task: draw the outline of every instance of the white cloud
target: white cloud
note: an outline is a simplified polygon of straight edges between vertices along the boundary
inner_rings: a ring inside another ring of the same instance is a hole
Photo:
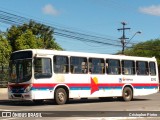
[[[55,16],[59,14],[59,11],[54,8],[51,4],[49,4],[45,5],[42,9],[43,13],[50,15],[54,15]]]
[[[151,5],[153,6],[145,7],[140,7],[139,10],[141,12],[147,14],[156,16],[160,16],[160,5]]]

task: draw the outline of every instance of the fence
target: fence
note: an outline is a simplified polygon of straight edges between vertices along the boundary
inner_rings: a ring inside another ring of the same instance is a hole
[[[0,66],[0,88],[4,88],[7,87],[9,76],[8,66],[2,66],[4,67]]]
[[[6,88],[8,83],[7,81],[0,81],[0,88]]]

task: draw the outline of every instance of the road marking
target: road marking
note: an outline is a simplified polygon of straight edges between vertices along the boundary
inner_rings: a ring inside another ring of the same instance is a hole
[[[60,116],[59,120],[61,120],[63,118],[63,120],[76,120],[74,119],[79,120],[130,120],[137,119],[137,117],[99,117],[101,118],[97,117],[66,117],[66,118],[62,117],[62,118]],[[59,119],[54,119],[57,120]],[[138,116],[138,118],[139,118],[139,117]]]
[[[18,118],[4,118],[4,119],[2,118],[4,117],[0,118],[2,120],[13,120]]]
[[[0,111],[18,111],[16,110],[10,110],[4,109],[0,109]]]

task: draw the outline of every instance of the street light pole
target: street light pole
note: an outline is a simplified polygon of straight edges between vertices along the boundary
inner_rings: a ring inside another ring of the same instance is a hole
[[[125,48],[129,42],[134,38],[136,34],[141,34],[142,32],[141,31],[137,31],[129,40],[125,45]]]

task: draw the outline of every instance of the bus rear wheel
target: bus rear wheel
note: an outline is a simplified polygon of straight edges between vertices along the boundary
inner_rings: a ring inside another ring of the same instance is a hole
[[[131,101],[133,98],[133,92],[131,88],[129,87],[125,87],[123,90],[123,92],[122,97],[124,101]]]
[[[66,91],[62,88],[57,88],[55,92],[55,100],[56,104],[61,105],[66,103],[67,101],[67,95]]]

